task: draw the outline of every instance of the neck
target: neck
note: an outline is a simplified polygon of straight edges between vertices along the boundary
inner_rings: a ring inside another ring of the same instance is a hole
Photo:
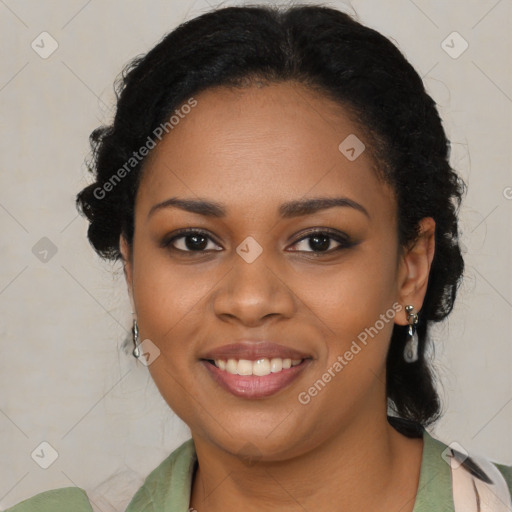
[[[399,510],[403,512],[412,511],[418,485],[423,444],[422,439],[408,438],[398,432],[388,423],[386,415],[380,412],[379,418],[362,416],[318,447],[292,459],[277,461],[258,461],[252,464],[245,463],[235,456],[219,449],[201,438],[193,435],[199,464],[193,484],[190,505],[199,511],[206,510],[211,512],[241,509],[248,511],[302,510],[357,512],[361,510]]]

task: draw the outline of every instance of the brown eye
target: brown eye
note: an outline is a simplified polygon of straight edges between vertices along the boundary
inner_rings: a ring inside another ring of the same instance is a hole
[[[165,240],[162,244],[162,246],[174,250],[184,252],[204,252],[212,250],[223,250],[214,248],[218,246],[208,234],[202,231],[194,230],[184,230]]]
[[[348,248],[354,245],[347,236],[341,233],[322,230],[315,231],[312,231],[294,243],[292,247],[301,246],[302,243],[302,249],[294,249],[300,252],[329,253],[346,248]],[[337,246],[333,244],[338,244]]]

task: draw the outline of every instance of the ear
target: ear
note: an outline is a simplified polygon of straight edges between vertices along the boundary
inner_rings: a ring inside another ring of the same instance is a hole
[[[395,323],[402,325],[407,325],[407,316],[405,310],[405,305],[412,305],[416,313],[421,309],[426,292],[429,278],[430,270],[435,250],[435,221],[430,217],[425,217],[420,222],[419,235],[417,240],[410,246],[404,250],[399,266],[399,282],[398,280],[399,302],[404,308],[395,316]]]
[[[132,254],[132,250],[124,235],[121,235],[119,243],[120,251],[122,257],[123,263],[123,268],[129,296],[132,307],[132,310],[135,314],[135,307],[133,295],[133,273]]]

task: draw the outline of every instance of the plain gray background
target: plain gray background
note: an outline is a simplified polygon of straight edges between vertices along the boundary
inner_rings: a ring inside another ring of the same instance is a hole
[[[168,409],[153,385],[147,369],[120,349],[132,321],[121,265],[110,265],[97,258],[86,240],[86,221],[77,215],[73,197],[89,180],[83,162],[89,151],[88,134],[97,126],[111,119],[114,103],[113,80],[130,59],[149,50],[163,35],[181,23],[219,4],[212,1],[106,0],[0,0],[1,63],[0,72],[1,125],[0,130],[0,331],[2,351],[0,375],[0,428],[1,432],[0,507],[6,507],[45,489],[74,485],[87,489],[99,511],[121,510],[147,474],[189,435],[187,428]],[[446,443],[457,442],[470,452],[512,465],[512,275],[511,72],[511,1],[355,0],[351,3],[361,21],[392,38],[423,77],[426,87],[437,103],[452,147],[452,164],[467,182],[469,190],[460,215],[467,273],[452,316],[435,330],[435,363],[446,413],[431,432]],[[30,455],[47,441],[59,456],[48,469],[42,469]],[[351,13],[349,2],[324,2]]]

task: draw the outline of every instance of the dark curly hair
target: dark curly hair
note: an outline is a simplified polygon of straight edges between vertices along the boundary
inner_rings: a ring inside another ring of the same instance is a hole
[[[88,238],[97,253],[106,259],[120,259],[119,237],[122,233],[130,244],[133,238],[135,197],[145,159],[133,157],[150,139],[156,128],[167,122],[178,107],[202,90],[217,86],[246,87],[257,82],[297,81],[342,104],[364,131],[380,177],[393,187],[398,207],[398,240],[403,249],[417,239],[420,219],[431,216],[436,222],[435,253],[430,272],[427,290],[417,326],[419,342],[419,360],[408,364],[403,357],[407,328],[395,324],[387,359],[387,394],[389,406],[398,416],[428,426],[440,417],[441,405],[430,366],[425,356],[428,326],[446,317],[452,309],[464,266],[458,239],[457,215],[466,186],[449,165],[449,145],[434,101],[426,92],[420,77],[397,48],[378,32],[362,25],[346,14],[331,8],[311,5],[284,8],[263,6],[230,7],[214,10],[182,24],[166,36],[148,53],[133,60],[116,83],[117,109],[113,124],[95,129],[90,136],[92,151],[90,169],[96,180],[77,195],[77,207],[89,219]]]

